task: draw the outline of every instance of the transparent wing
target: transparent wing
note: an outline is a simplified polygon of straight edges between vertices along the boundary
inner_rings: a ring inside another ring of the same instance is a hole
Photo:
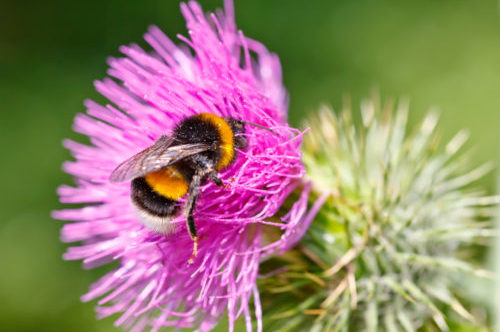
[[[208,150],[211,146],[199,143],[170,146],[174,140],[172,137],[165,136],[161,136],[153,145],[133,156],[116,167],[109,177],[111,182],[124,182],[147,174],[158,170],[189,156]]]

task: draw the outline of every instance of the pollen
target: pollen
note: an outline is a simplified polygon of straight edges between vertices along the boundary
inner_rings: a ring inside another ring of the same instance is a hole
[[[150,173],[145,176],[146,181],[151,188],[156,192],[161,195],[165,197],[173,200],[177,200],[187,194],[188,188],[188,183],[182,174],[173,166],[169,166],[156,172]]]

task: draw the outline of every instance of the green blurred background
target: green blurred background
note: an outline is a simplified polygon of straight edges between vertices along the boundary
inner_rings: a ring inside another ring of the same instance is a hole
[[[60,169],[61,163],[70,156],[60,145],[64,137],[79,138],[71,130],[72,119],[76,113],[85,111],[82,102],[86,97],[103,102],[91,83],[105,76],[107,56],[117,56],[119,45],[135,42],[145,45],[142,36],[149,24],[156,24],[171,36],[185,32],[184,21],[178,9],[179,2],[171,0],[138,1],[108,0],[69,1],[65,0],[33,1],[0,0],[0,149],[1,153],[0,228],[0,331],[119,331],[112,325],[113,319],[98,321],[94,318],[93,303],[80,304],[79,297],[104,270],[83,271],[78,262],[63,262],[61,256],[67,245],[59,243],[59,232],[62,222],[51,220],[50,211],[60,207],[55,192],[57,185],[72,182]],[[353,106],[377,88],[382,98],[405,96],[411,100],[410,121],[415,124],[429,108],[436,106],[441,110],[441,125],[444,138],[449,138],[461,128],[469,128],[471,133],[470,147],[474,150],[475,166],[489,159],[499,163],[500,97],[500,19],[498,3],[492,0],[463,0],[377,1],[235,0],[237,23],[246,35],[261,41],[280,56],[284,72],[284,82],[290,94],[290,121],[297,126],[305,116],[325,101],[339,109],[344,94],[350,94]],[[492,299],[487,287],[477,284],[478,301]],[[480,183],[492,193],[495,186],[495,177],[492,173]],[[222,0],[201,1],[205,11],[222,6]]]

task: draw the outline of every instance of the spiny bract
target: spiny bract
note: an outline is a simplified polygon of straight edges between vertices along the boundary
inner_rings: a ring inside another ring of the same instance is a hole
[[[498,203],[499,197],[488,197],[480,190],[469,189],[469,185],[490,170],[490,165],[484,165],[472,170],[467,166],[467,154],[457,158],[456,154],[467,138],[466,132],[460,132],[441,150],[436,132],[437,116],[432,112],[425,118],[419,128],[410,135],[406,134],[407,116],[407,104],[401,103],[395,113],[390,102],[381,110],[376,99],[363,103],[361,111],[361,126],[354,125],[351,109],[346,109],[338,116],[325,106],[310,123],[311,128],[304,142],[304,161],[312,187],[313,197],[328,198],[300,244],[295,250],[266,264],[266,269],[278,269],[273,277],[262,280],[262,287],[265,291],[264,312],[268,313],[265,330],[296,331],[414,331],[422,326],[447,331],[450,321],[460,316],[469,321],[476,322],[472,315],[458,299],[466,295],[455,287],[456,277],[469,273],[482,277],[491,277],[490,272],[474,267],[469,261],[472,247],[493,234],[488,218],[492,211],[491,206]]]

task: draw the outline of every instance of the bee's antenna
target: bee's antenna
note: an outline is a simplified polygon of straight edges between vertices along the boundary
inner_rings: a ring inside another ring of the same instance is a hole
[[[279,135],[276,132],[269,128],[261,125],[257,124],[244,120],[238,120],[242,123],[246,124],[259,128],[269,131],[276,135]]]

